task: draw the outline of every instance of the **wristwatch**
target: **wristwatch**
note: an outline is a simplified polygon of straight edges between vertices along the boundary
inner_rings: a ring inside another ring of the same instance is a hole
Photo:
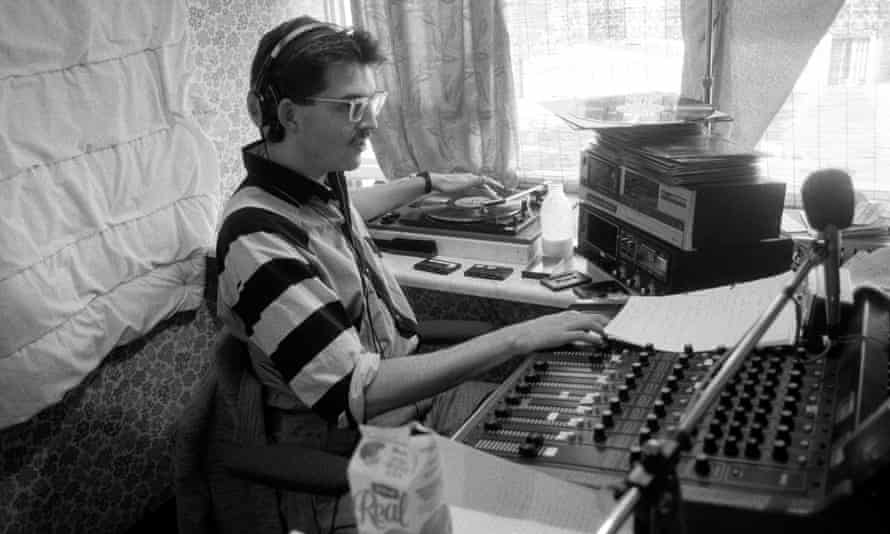
[[[425,182],[425,186],[424,193],[426,194],[431,193],[433,189],[432,186],[432,182],[431,177],[429,172],[425,171],[421,171],[417,173],[416,172],[416,176],[423,178]]]

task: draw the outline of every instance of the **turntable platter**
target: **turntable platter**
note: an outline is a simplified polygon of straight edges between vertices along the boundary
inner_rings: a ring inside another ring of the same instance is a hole
[[[424,215],[428,218],[435,221],[454,223],[465,223],[494,222],[501,221],[518,214],[521,208],[519,204],[504,204],[493,206],[485,206],[484,202],[490,201],[490,198],[482,196],[469,196],[453,199],[448,205],[425,211]]]

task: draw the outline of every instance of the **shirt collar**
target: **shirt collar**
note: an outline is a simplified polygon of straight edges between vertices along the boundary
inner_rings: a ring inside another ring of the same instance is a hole
[[[300,202],[306,202],[314,197],[324,202],[337,198],[334,191],[328,186],[261,156],[256,149],[263,141],[259,140],[242,148],[243,163],[247,172],[247,177],[240,187],[253,186],[260,187],[269,193],[289,203]],[[327,178],[328,183],[332,184],[336,183],[330,173]]]

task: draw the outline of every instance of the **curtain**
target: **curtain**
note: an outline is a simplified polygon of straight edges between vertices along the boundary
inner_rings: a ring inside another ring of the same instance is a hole
[[[366,29],[378,39],[388,60],[378,72],[378,85],[390,93],[379,119],[380,127],[373,133],[371,139],[380,167],[387,178],[401,177],[420,170],[440,172],[471,172],[485,174],[501,180],[508,186],[514,185],[518,142],[515,102],[508,41],[501,1],[446,0],[428,1],[351,0],[355,27]]]
[[[729,126],[728,136],[746,148],[754,148],[772,119],[784,103],[813,51],[843,5],[843,0],[824,0],[817,2],[806,0],[747,0],[743,2],[713,0],[714,25],[713,38],[713,102],[719,110],[729,114],[734,120]],[[682,8],[685,51],[682,91],[685,96],[704,98],[702,82],[706,72],[708,0],[684,0]]]

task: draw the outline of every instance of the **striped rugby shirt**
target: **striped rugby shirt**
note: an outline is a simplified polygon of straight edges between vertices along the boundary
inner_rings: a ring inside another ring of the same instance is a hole
[[[417,336],[399,333],[394,317],[373,283],[383,284],[393,307],[413,323],[416,319],[397,281],[384,265],[358,212],[350,205],[354,240],[372,273],[363,277],[355,251],[342,230],[344,218],[333,190],[258,155],[259,141],[242,149],[247,177],[227,202],[217,240],[218,290],[218,314],[233,334],[247,342],[255,369],[262,383],[280,399],[271,403],[284,408],[309,410],[342,428],[364,422],[364,388],[375,378],[380,359],[408,355],[417,347]]]

